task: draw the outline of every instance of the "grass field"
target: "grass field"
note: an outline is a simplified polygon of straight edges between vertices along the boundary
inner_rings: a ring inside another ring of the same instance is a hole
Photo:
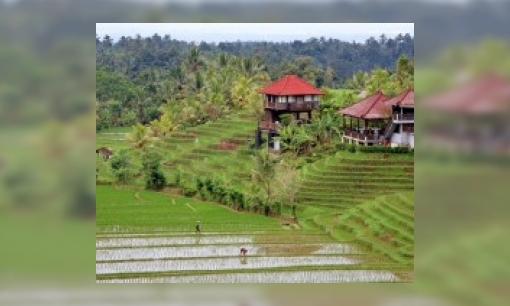
[[[237,212],[216,204],[152,192],[117,188],[112,186],[97,186],[96,265],[96,279],[100,282],[312,282],[391,282],[400,280],[395,272],[401,269],[395,264],[381,262],[377,256],[362,251],[350,241],[340,241],[333,239],[321,230],[305,229],[283,225],[278,219],[255,214]],[[201,221],[202,233],[196,234],[194,228],[196,221]],[[241,247],[248,248],[248,256],[243,258],[238,255]]]

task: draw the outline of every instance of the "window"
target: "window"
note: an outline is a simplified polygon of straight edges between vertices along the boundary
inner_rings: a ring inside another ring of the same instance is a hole
[[[296,98],[295,100],[295,96],[289,96],[288,99],[289,99],[288,102],[295,102]]]
[[[286,103],[286,98],[288,97],[284,96],[281,96],[280,99],[281,104],[282,103]]]
[[[313,101],[318,101],[318,96],[317,95],[313,95],[313,97],[312,95]]]
[[[313,101],[312,100],[312,99],[311,95],[306,95],[305,98],[305,102]]]

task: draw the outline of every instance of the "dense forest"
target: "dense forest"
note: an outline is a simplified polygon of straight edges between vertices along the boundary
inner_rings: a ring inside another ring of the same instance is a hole
[[[414,38],[407,34],[391,38],[381,35],[379,39],[371,38],[364,43],[349,43],[322,37],[288,43],[260,42],[248,42],[202,43],[198,45],[172,39],[169,35],[162,37],[156,34],[151,37],[123,37],[115,43],[108,35],[101,39],[96,36],[96,130],[113,127],[132,125],[136,123],[157,125],[162,124],[183,127],[194,125],[218,118],[233,111],[244,110],[257,114],[261,111],[260,98],[256,90],[271,81],[279,78],[286,74],[295,74],[326,90],[328,102],[349,103],[354,101],[354,94],[341,95],[331,90],[340,88],[371,92],[382,89],[389,95],[394,95],[399,90],[412,86],[414,71],[413,57],[414,51],[413,44]]]
[[[369,71],[376,67],[392,69],[397,58],[403,54],[410,58],[414,58],[414,38],[409,34],[400,34],[392,38],[383,34],[377,39],[373,37],[363,43],[349,42],[324,37],[316,38],[311,38],[305,41],[296,40],[292,42],[230,42],[210,43],[202,42],[198,44],[172,39],[170,35],[161,36],[155,33],[152,37],[129,37],[122,36],[119,41],[115,42],[107,35],[101,39],[96,34],[96,64],[100,67],[107,66],[113,71],[122,73],[132,79],[138,76],[143,70],[150,69],[166,70],[176,68],[184,61],[190,50],[196,46],[205,58],[212,58],[222,53],[248,58],[255,57],[264,63],[267,71],[273,80],[290,70],[296,72],[302,70],[302,66],[312,64],[321,70],[317,74],[314,83],[318,86],[338,87],[348,78],[358,71]]]

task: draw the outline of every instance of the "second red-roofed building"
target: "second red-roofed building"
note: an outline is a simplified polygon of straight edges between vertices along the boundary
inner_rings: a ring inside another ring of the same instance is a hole
[[[352,105],[338,111],[337,113],[343,115],[344,127],[344,133],[342,139],[344,143],[356,144],[369,146],[382,144],[384,143],[393,147],[400,146],[406,146],[414,148],[414,90],[406,90],[393,98],[389,98],[379,91],[367,97]],[[346,123],[346,119],[349,119],[349,124]]]

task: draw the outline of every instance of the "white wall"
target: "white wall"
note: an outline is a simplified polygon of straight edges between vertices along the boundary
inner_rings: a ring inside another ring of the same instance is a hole
[[[275,150],[279,151],[280,149],[280,141],[278,140],[274,140],[274,150]]]
[[[394,133],[391,138],[391,147],[404,146],[410,145],[413,149],[414,147],[414,133]]]

